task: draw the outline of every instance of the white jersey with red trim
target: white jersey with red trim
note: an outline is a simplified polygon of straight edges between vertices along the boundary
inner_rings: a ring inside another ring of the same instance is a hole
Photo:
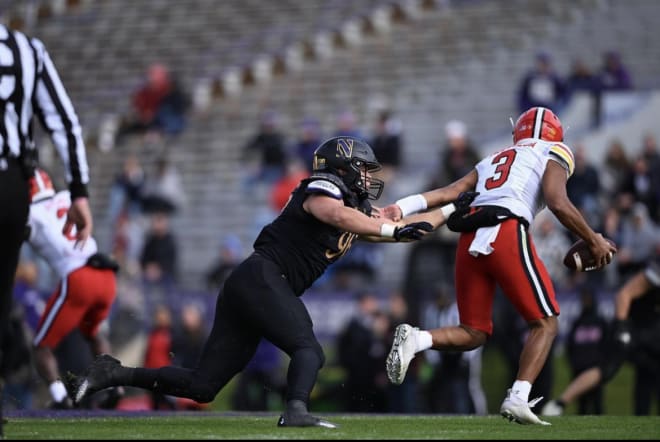
[[[478,174],[478,180],[475,190],[480,193],[473,202],[472,206],[494,205],[507,208],[517,215],[523,217],[531,224],[536,214],[545,207],[542,191],[542,178],[549,160],[556,161],[565,168],[569,177],[574,173],[574,158],[571,149],[561,142],[552,142],[531,138],[520,140],[514,145],[490,155],[483,159],[475,166]]]
[[[88,238],[83,248],[74,248],[76,231],[75,225],[70,233],[66,235],[62,234],[71,202],[69,191],[61,191],[51,198],[45,199],[31,204],[28,223],[31,229],[28,241],[35,251],[44,258],[56,272],[60,278],[64,279],[69,273],[85,265],[89,257],[97,252],[97,243],[93,237]]]

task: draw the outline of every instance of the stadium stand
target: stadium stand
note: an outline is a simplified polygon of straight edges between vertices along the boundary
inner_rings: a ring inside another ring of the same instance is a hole
[[[420,0],[398,1],[370,0],[289,0],[267,3],[256,0],[229,1],[197,0],[193,9],[175,0],[104,0],[76,2],[65,12],[48,15],[32,24],[34,34],[47,41],[79,110],[90,144],[89,153],[93,176],[92,199],[97,219],[104,220],[109,185],[126,152],[138,152],[148,169],[155,165],[154,149],[145,149],[133,138],[108,153],[95,149],[95,136],[105,117],[126,112],[129,96],[150,62],[166,62],[190,92],[204,86],[216,93],[205,111],[194,115],[185,133],[164,147],[179,168],[190,200],[185,211],[174,219],[173,228],[180,233],[184,283],[193,288],[203,280],[201,275],[213,258],[217,241],[225,232],[236,232],[249,245],[255,233],[247,221],[255,218],[265,198],[246,204],[240,191],[240,148],[251,134],[262,109],[275,108],[282,116],[283,131],[293,136],[296,124],[309,114],[320,118],[325,135],[332,130],[337,109],[350,107],[359,118],[359,125],[367,130],[383,101],[401,116],[406,142],[403,178],[391,195],[417,189],[435,164],[445,122],[455,118],[465,121],[480,144],[506,133],[509,117],[517,114],[514,97],[518,81],[540,47],[552,52],[559,72],[567,72],[571,60],[578,56],[597,66],[602,52],[614,48],[623,53],[639,90],[660,87],[657,33],[660,3],[586,0],[545,2],[490,0]],[[399,285],[407,249],[396,246],[387,249],[381,284]],[[99,221],[97,228],[100,239],[110,235]]]

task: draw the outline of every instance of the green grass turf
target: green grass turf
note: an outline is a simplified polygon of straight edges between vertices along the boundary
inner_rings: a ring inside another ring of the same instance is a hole
[[[208,413],[201,413],[195,416],[170,414],[162,417],[98,417],[72,418],[64,416],[50,419],[36,418],[12,418],[5,426],[6,439],[216,439],[382,439],[455,439],[460,440],[491,439],[495,440],[510,439],[514,440],[537,439],[575,439],[632,440],[660,438],[660,417],[606,416],[570,416],[547,418],[553,426],[525,426],[516,424],[494,415],[483,417],[455,416],[356,415],[326,414],[326,418],[340,425],[339,429],[311,428],[280,428],[276,426],[277,414],[244,415]]]

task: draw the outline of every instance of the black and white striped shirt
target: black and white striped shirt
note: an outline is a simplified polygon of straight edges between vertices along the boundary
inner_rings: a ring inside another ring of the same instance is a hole
[[[89,170],[81,128],[78,117],[45,46],[40,40],[28,37],[21,32],[0,25],[0,157],[18,157],[36,148],[33,136],[32,124],[33,116],[37,116],[44,128],[50,135],[54,145],[63,161],[72,197],[87,196],[87,184],[89,180]]]

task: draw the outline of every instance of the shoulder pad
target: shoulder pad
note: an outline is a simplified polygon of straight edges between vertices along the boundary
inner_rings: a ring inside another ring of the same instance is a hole
[[[324,179],[311,179],[306,188],[306,193],[322,193],[337,199],[342,199],[343,195],[339,187],[333,183]]]
[[[569,178],[573,174],[575,167],[575,162],[573,153],[569,147],[562,143],[553,143],[549,150],[551,157],[555,157],[552,159],[558,159],[560,163],[562,163],[567,170]]]

